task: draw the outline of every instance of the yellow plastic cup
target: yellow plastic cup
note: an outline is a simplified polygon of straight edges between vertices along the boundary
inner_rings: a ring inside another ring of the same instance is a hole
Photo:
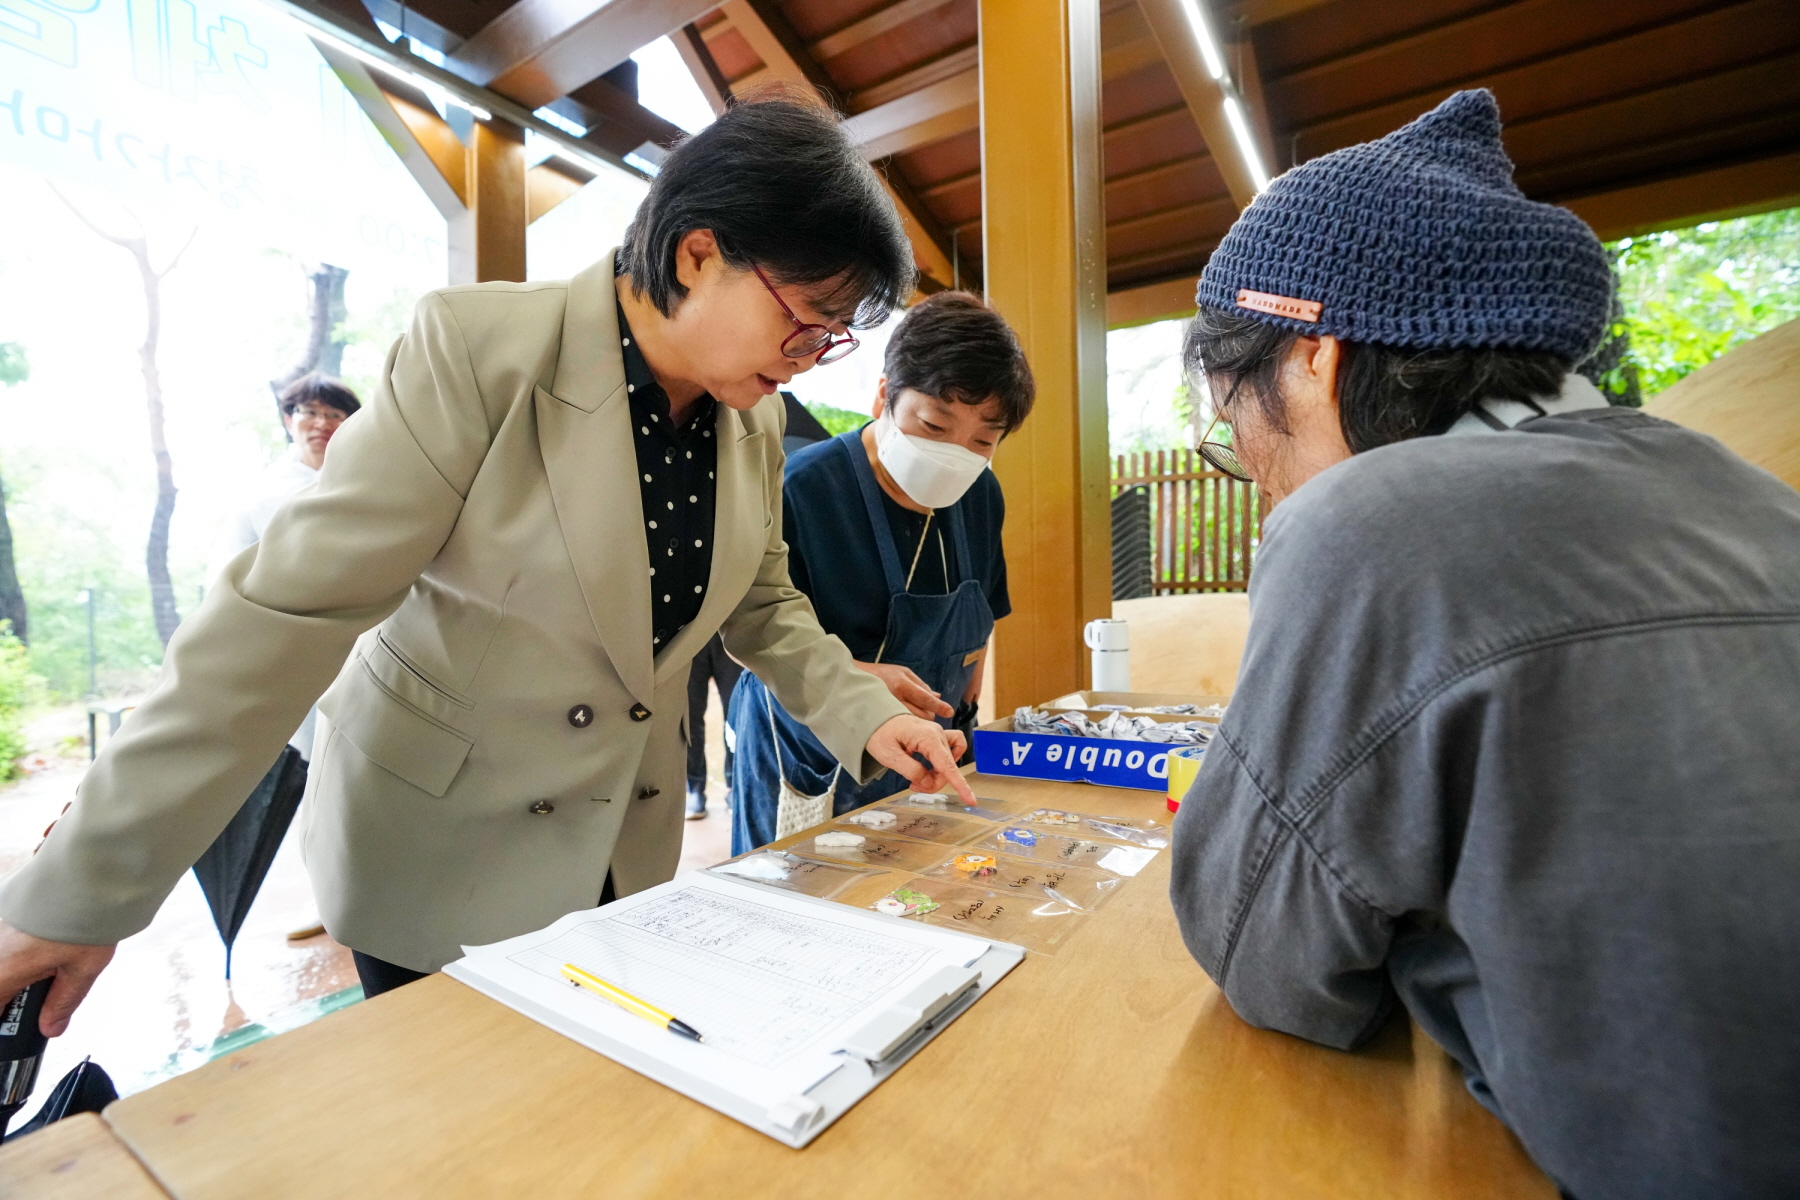
[[[1202,765],[1205,746],[1183,746],[1170,751],[1168,761],[1168,796],[1167,807],[1172,812],[1178,811],[1182,798],[1192,785]]]

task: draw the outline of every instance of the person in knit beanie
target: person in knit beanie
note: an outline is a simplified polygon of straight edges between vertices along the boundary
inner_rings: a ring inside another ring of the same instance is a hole
[[[1286,172],[1249,206],[1210,260],[1199,288],[1186,357],[1217,413],[1205,454],[1277,502],[1264,524],[1250,587],[1252,620],[1236,693],[1174,822],[1171,896],[1189,949],[1246,1021],[1340,1048],[1359,1046],[1401,1006],[1462,1068],[1470,1093],[1511,1128],[1564,1195],[1590,1200],[1800,1196],[1800,1048],[1791,1007],[1800,990],[1800,737],[1800,494],[1710,439],[1605,400],[1576,370],[1607,326],[1611,275],[1599,240],[1573,213],[1526,198],[1513,183],[1493,95],[1469,90],[1382,139],[1329,154]]]
[[[1482,401],[1603,408],[1606,398],[1577,376],[1561,396],[1570,368],[1592,353],[1607,327],[1613,279],[1606,255],[1595,234],[1570,211],[1527,199],[1516,186],[1500,138],[1500,114],[1492,92],[1476,90],[1459,93],[1388,137],[1317,158],[1282,175],[1247,209],[1212,256],[1201,281],[1185,353],[1190,371],[1227,380],[1217,410],[1230,409],[1236,452],[1252,464],[1271,457],[1265,489],[1277,503],[1299,482],[1289,477],[1317,461],[1279,462],[1292,448],[1266,436],[1290,433],[1276,378],[1297,341],[1325,347],[1304,364],[1313,375],[1335,380],[1342,445],[1328,451],[1342,457],[1409,437],[1439,433],[1475,413]],[[1488,413],[1501,419],[1538,414],[1533,408]]]

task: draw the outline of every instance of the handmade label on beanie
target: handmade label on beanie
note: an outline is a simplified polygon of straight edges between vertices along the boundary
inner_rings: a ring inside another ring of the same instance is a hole
[[[1320,319],[1322,309],[1321,302],[1297,299],[1240,288],[1235,301],[1241,307],[1314,323]]]

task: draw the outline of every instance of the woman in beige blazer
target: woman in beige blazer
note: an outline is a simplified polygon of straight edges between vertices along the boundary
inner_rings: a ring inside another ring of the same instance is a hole
[[[175,882],[221,830],[315,699],[320,711],[305,827],[306,860],[329,932],[354,950],[371,992],[440,967],[467,945],[505,938],[672,877],[681,845],[688,662],[714,633],[859,777],[896,767],[924,788],[967,787],[953,768],[962,740],[908,713],[819,623],[789,580],[781,531],[781,383],[849,347],[847,328],[881,319],[913,286],[910,247],[880,183],[825,113],[779,100],[735,107],[669,157],[618,251],[568,282],[461,286],[428,295],[390,358],[378,393],[334,438],[320,481],[276,515],[258,545],[241,553],[171,642],[159,684],[96,763],[36,857],[0,886],[0,996],[54,972],[42,1027],[57,1035],[120,939],[145,928]],[[665,540],[668,524],[702,511],[712,500],[712,523]]]

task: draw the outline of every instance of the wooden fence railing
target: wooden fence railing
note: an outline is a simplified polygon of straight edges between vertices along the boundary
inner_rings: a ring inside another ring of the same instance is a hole
[[[1118,456],[1113,462],[1112,495],[1143,485],[1149,494],[1150,565],[1153,594],[1246,590],[1265,509],[1255,485],[1242,482],[1210,468],[1195,451],[1182,449]]]

